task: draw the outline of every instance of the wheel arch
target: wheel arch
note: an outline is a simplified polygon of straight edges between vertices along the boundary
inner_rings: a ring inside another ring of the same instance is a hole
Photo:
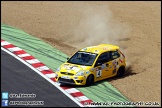
[[[125,66],[123,65],[119,67],[116,74],[117,77],[122,77],[125,73]]]
[[[91,74],[88,75],[87,78],[90,76],[93,76],[93,81],[94,79],[93,83],[94,81],[95,83],[95,75],[91,73]]]
[[[125,66],[123,65],[119,67],[118,70],[120,69],[124,71],[125,73]]]

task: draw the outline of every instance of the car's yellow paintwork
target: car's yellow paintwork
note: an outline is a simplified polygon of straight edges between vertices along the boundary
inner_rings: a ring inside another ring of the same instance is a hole
[[[108,44],[100,44],[100,45],[88,47],[84,48],[79,51],[83,51],[88,52],[99,54],[98,55],[95,60],[92,66],[85,66],[74,64],[68,63],[66,62],[61,65],[59,70],[56,71],[57,76],[56,79],[57,82],[60,77],[63,77],[67,79],[71,79],[74,80],[75,84],[78,85],[85,85],[86,83],[86,81],[89,75],[94,75],[94,82],[98,81],[115,76],[117,75],[117,70],[118,72],[119,67],[124,66],[125,68],[126,64],[125,61],[125,57],[123,55],[119,50],[119,47],[117,46],[112,45]],[[115,51],[118,50],[118,52],[121,56],[118,58],[103,64],[101,66],[97,66],[95,67],[96,60],[98,59],[99,55],[103,53],[104,52],[111,51]],[[84,71],[84,75],[80,76],[75,76],[76,73],[80,71]],[[66,72],[71,75],[62,74],[61,72]],[[78,83],[77,80],[83,80],[83,82],[82,83]],[[101,74],[101,76],[97,76]],[[100,73],[100,74],[97,73],[101,72]],[[115,72],[114,70],[115,68]]]
[[[95,53],[99,54],[106,51],[112,51],[118,49],[119,49],[119,47],[114,45],[106,44],[99,44],[101,45],[87,47],[80,50],[80,51],[84,51],[88,52]]]

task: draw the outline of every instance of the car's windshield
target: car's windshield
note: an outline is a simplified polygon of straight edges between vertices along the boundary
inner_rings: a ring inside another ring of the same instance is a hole
[[[67,62],[70,63],[75,64],[88,66],[92,66],[92,65],[94,61],[97,56],[97,54],[93,53],[79,51],[73,55]]]

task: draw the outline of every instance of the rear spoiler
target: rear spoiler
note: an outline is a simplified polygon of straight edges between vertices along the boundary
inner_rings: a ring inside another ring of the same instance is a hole
[[[116,50],[119,51],[123,56],[125,59],[125,55],[118,49]]]

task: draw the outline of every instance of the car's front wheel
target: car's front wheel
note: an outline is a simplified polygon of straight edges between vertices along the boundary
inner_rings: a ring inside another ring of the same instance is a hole
[[[89,75],[86,81],[86,86],[89,86],[93,84],[94,82],[94,76],[93,75]]]

